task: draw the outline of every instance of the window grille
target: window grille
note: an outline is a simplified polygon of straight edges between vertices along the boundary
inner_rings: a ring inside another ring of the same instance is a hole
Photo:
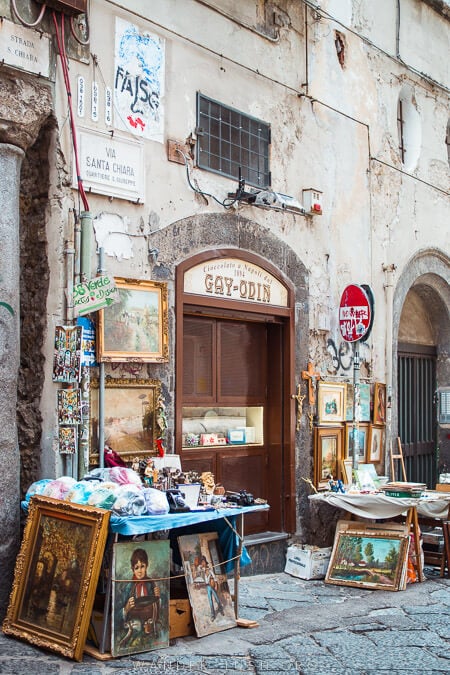
[[[450,424],[450,389],[443,389],[438,392],[439,400],[439,424]]]
[[[249,185],[261,188],[269,188],[271,181],[269,165],[270,125],[219,103],[198,93],[197,98],[197,165],[202,168],[237,180],[241,178]]]
[[[402,163],[405,164],[405,155],[406,151],[404,135],[404,127],[405,123],[403,113],[403,104],[401,100],[398,101],[397,119],[398,133],[399,145],[399,149]]]

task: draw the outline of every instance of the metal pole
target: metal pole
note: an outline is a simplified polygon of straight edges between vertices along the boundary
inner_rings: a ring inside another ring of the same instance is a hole
[[[361,415],[360,406],[360,367],[358,346],[358,342],[353,342],[353,411],[352,440],[352,469],[354,470],[358,468],[359,448],[359,424]]]
[[[100,362],[99,365],[99,422],[99,429],[98,438],[99,446],[98,450],[99,454],[99,467],[104,468],[104,449],[105,445],[104,434],[104,428],[105,408],[104,404],[105,400],[105,366],[104,362]],[[99,250],[99,267],[97,272],[100,277],[105,272],[104,267],[104,250],[102,246]]]

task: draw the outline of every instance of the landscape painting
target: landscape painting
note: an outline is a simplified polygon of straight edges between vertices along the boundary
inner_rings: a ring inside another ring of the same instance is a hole
[[[408,539],[404,534],[393,532],[377,532],[337,531],[332,554],[325,582],[333,584],[355,586],[370,589],[379,589],[396,591],[400,589],[407,555]]]

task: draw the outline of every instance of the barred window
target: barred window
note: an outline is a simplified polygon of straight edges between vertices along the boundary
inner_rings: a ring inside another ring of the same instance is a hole
[[[219,103],[198,93],[197,98],[197,165],[201,168],[235,179],[243,178],[247,184],[257,187],[266,188],[270,186],[271,181],[269,165],[270,125]]]

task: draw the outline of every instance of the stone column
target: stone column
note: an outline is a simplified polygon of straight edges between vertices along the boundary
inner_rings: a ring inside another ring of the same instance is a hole
[[[20,170],[24,152],[14,145],[0,143],[0,353],[0,527],[1,531],[0,544],[0,615],[3,616],[6,610],[12,583],[15,561],[19,546],[20,528],[20,459],[17,434],[16,417],[17,383],[20,352],[20,325],[19,302],[20,266],[19,211]]]

